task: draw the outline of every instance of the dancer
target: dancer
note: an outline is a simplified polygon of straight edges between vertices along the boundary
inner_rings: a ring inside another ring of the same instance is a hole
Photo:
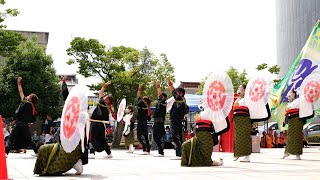
[[[91,133],[90,144],[91,142],[90,149],[90,153],[89,158],[94,160],[95,156],[95,151],[100,152],[104,151],[105,150],[107,154],[104,158],[111,158],[113,157],[111,153],[110,147],[106,141],[106,124],[110,124],[109,119],[111,115],[114,119],[116,119],[112,108],[112,101],[113,99],[111,95],[106,95],[108,96],[103,97],[105,89],[111,84],[111,81],[106,82],[99,92],[99,103],[95,109],[92,114],[91,119],[95,120],[99,120],[103,122],[92,122],[91,125]]]
[[[166,104],[167,94],[166,94],[161,91],[160,80],[157,80],[157,87],[158,99],[154,115],[153,134],[154,140],[157,145],[158,149],[158,154],[154,156],[157,157],[163,157],[164,155],[164,135],[165,133],[164,124],[166,112]]]
[[[34,173],[42,176],[55,175],[60,175],[68,171],[73,167],[76,171],[75,175],[80,175],[83,171],[83,165],[87,164],[88,162],[87,134],[85,133],[83,140],[82,138],[78,145],[71,153],[67,153],[63,148],[60,142],[53,144],[46,144],[41,146],[39,150],[39,154],[36,161],[34,168]],[[89,121],[89,115],[86,113],[81,113],[79,118],[84,118]],[[80,146],[82,142],[84,146]],[[85,132],[87,131],[84,129]]]
[[[33,93],[26,97],[25,97],[21,84],[22,77],[18,77],[17,82],[19,94],[20,94],[21,102],[15,113],[16,117],[15,119],[16,121],[14,126],[10,134],[6,148],[6,154],[8,155],[10,150],[13,149],[17,150],[27,148],[30,144],[34,151],[35,155],[36,156],[38,152],[37,146],[35,144],[31,139],[30,131],[29,130],[29,126],[36,120],[35,118],[37,114],[37,113],[34,106],[39,100],[38,95],[34,94]]]
[[[128,153],[133,153],[135,149],[133,145],[134,143],[134,131],[133,133],[134,128],[134,124],[135,120],[133,116],[133,112],[134,110],[132,105],[128,105],[125,111],[126,115],[123,117],[124,129],[123,134],[125,138],[125,145],[129,147]]]
[[[145,96],[143,98],[139,97],[141,96],[142,85],[140,84],[139,86],[137,95],[138,99],[138,105],[137,103],[138,110],[138,114],[137,118],[138,122],[137,129],[137,136],[139,141],[142,145],[143,149],[143,153],[142,151],[141,155],[150,155],[150,146],[148,136],[148,128],[147,121],[151,120],[150,119],[151,112],[150,107],[151,99],[150,101],[149,97]]]
[[[238,160],[239,157],[245,157],[244,159],[239,162],[250,162],[250,156],[252,152],[252,140],[250,135],[251,133],[251,127],[252,127],[250,119],[249,110],[247,106],[246,108],[245,100],[244,98],[246,85],[240,85],[238,90],[239,94],[238,99],[235,101],[234,106],[234,114],[233,118],[234,124],[234,131],[235,135],[234,140],[234,161]]]
[[[293,91],[289,91],[287,96],[288,100],[288,105],[286,109],[286,123],[288,123],[288,131],[286,145],[284,154],[282,158],[283,159],[289,156],[290,155],[296,155],[295,159],[300,160],[301,160],[301,156],[303,152],[302,150],[303,146],[303,140],[302,142],[303,136],[303,131],[302,133],[304,123],[306,122],[306,119],[311,118],[312,115],[313,117],[313,111],[311,108],[310,116],[305,118],[299,118],[299,107],[302,108],[307,108],[307,107],[299,105],[299,100],[301,99],[296,99],[297,96],[296,91],[292,90]]]
[[[201,119],[201,114],[200,116],[199,114],[195,116],[196,122],[196,136],[186,141],[182,144],[182,149],[181,166],[219,166],[223,164],[223,159],[220,158],[217,162],[211,159],[212,152],[212,148],[214,145],[213,135],[214,131],[214,127],[211,120],[205,120]]]
[[[67,75],[64,75],[61,81],[62,85],[61,87],[62,95],[64,102],[66,100],[69,94],[69,91],[66,83],[67,77]]]
[[[182,134],[182,122],[184,117],[186,113],[187,107],[184,97],[185,93],[185,89],[184,89],[180,87],[175,89],[171,81],[170,77],[167,77],[167,82],[169,86],[169,88],[173,96],[175,101],[172,106],[170,113],[170,118],[171,122],[170,127],[171,125],[172,138],[174,146],[175,146],[177,159],[181,159],[181,143],[180,139]]]

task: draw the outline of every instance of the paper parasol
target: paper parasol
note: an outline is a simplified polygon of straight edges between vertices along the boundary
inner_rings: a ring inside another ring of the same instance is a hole
[[[273,82],[271,76],[267,74],[263,73],[258,73],[258,74],[251,78],[250,79],[247,85],[245,92],[245,103],[249,110],[251,119],[263,119],[269,116],[268,112],[266,108],[266,105],[268,102],[271,91],[273,87]]]
[[[126,108],[126,100],[127,99],[123,98],[120,103],[118,109],[117,116],[117,120],[119,123],[122,119],[124,114],[124,112]]]
[[[303,102],[312,104],[313,108],[313,110],[320,108],[320,77],[312,74],[308,76],[303,80],[303,81],[300,88],[299,97],[301,97],[305,100]]]
[[[69,153],[73,151],[79,144],[81,137],[84,132],[85,125],[88,117],[87,114],[88,103],[88,99],[86,94],[85,91],[86,87],[83,85],[78,85],[74,86],[69,94],[67,99],[66,99],[61,118],[61,127],[60,134],[61,144],[64,150]]]
[[[225,73],[212,73],[207,79],[204,85],[203,94],[203,106],[204,110],[201,114],[201,118],[207,120],[212,120],[216,132],[219,132],[227,128],[226,119],[225,119],[229,114],[229,113],[232,108],[234,99],[234,92],[232,82],[228,75]]]

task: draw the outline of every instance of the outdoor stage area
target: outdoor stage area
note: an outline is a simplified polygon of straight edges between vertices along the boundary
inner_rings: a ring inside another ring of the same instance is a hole
[[[138,150],[133,154],[129,154],[124,150],[112,150],[113,159],[103,159],[104,152],[96,154],[96,159],[90,159],[89,164],[84,166],[84,173],[80,176],[74,175],[75,171],[74,168],[62,176],[48,177],[41,177],[33,175],[33,169],[36,158],[30,155],[34,153],[28,149],[27,154],[19,153],[21,154],[10,153],[7,159],[9,178],[17,180],[22,179],[74,179],[84,180],[87,179],[114,179],[131,180],[154,179],[169,180],[174,179],[193,180],[216,179],[236,179],[240,180],[253,179],[257,180],[262,179],[271,179],[275,180],[280,179],[319,179],[320,175],[320,146],[311,146],[313,147],[303,149],[304,153],[301,160],[294,160],[295,156],[289,157],[285,159],[281,159],[285,148],[261,149],[261,153],[256,153],[252,154],[250,163],[233,162],[233,153],[213,153],[213,158],[218,158],[220,157],[224,159],[224,165],[217,167],[180,167],[180,160],[171,160],[174,156],[174,150],[170,149],[165,151],[165,157],[153,157],[157,152],[152,150],[151,155],[138,155],[142,150]]]

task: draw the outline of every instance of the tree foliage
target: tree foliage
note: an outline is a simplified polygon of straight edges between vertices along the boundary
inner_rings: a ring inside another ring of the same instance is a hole
[[[146,48],[142,49],[141,51],[131,47],[119,46],[111,47],[108,49],[96,39],[88,39],[77,37],[72,40],[70,48],[67,49],[67,53],[71,58],[68,62],[68,64],[77,64],[79,68],[78,72],[86,77],[97,76],[102,79],[101,83],[95,84],[89,86],[91,90],[99,90],[106,81],[111,80],[112,84],[108,86],[107,93],[112,94],[115,100],[114,107],[117,108],[117,106],[120,102],[122,98],[126,98],[128,104],[134,104],[136,100],[136,96],[139,84],[142,83],[143,87],[142,96],[147,95],[153,100],[157,100],[156,80],[160,79],[164,91],[166,88],[165,77],[170,75],[174,82],[174,69],[165,54],[161,54],[158,58]],[[120,129],[117,129],[116,136],[117,140],[121,134]],[[112,147],[117,147],[119,142],[115,140]]]
[[[280,66],[276,65],[274,65],[270,67],[269,66],[268,64],[264,63],[260,65],[258,65],[256,69],[259,71],[263,70],[268,68],[268,71],[272,74],[279,74],[280,72]],[[274,79],[273,82],[274,80],[274,84],[276,84],[281,80],[279,79]]]
[[[9,31],[1,29],[0,30],[0,55],[1,55],[5,57],[9,55],[10,53],[14,51],[19,44],[27,40],[26,39],[23,35],[22,35],[16,32]]]
[[[5,27],[7,26],[2,23],[4,22],[6,18],[11,17],[17,16],[19,13],[17,9],[8,8],[6,9],[2,12],[1,10],[0,13],[0,29],[5,28],[7,28]],[[4,4],[5,5],[6,2],[4,0],[0,0],[0,6],[1,8]]]
[[[228,70],[226,72],[229,76],[232,81],[232,83],[234,88],[234,92],[236,92],[239,86],[243,84],[247,84],[248,82],[247,74],[246,70],[243,70],[241,73],[236,69],[234,67],[230,66]]]
[[[14,116],[15,110],[20,102],[20,99],[17,87],[17,77],[22,76],[22,85],[24,93],[27,97],[31,92],[37,94],[40,100],[36,107],[36,109],[41,117],[45,117],[48,113],[53,117],[57,117],[61,115],[62,108],[59,105],[59,98],[57,98],[60,93],[60,88],[58,84],[59,80],[54,73],[56,73],[53,67],[53,61],[51,56],[45,54],[44,48],[40,46],[34,41],[26,41],[17,46],[17,47],[11,54],[6,57],[5,65],[1,68],[0,89],[0,98],[2,103],[0,105],[0,114],[6,117]]]

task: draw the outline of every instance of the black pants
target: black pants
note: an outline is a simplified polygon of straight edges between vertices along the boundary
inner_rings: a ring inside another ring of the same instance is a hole
[[[155,122],[153,126],[153,136],[154,140],[157,145],[159,154],[165,155],[164,154],[164,137],[163,137],[165,133],[164,124],[164,122]]]
[[[172,142],[175,147],[176,151],[176,156],[181,157],[181,140],[180,142],[182,127],[181,120],[171,120],[171,125],[172,139],[173,142]]]
[[[109,156],[111,153],[110,147],[109,146],[107,142],[106,135],[106,129],[104,124],[103,123],[99,123],[93,122],[91,128],[91,141],[90,139],[91,146],[89,145],[90,152],[91,154],[95,154],[95,151],[99,152],[106,151],[106,152]]]
[[[138,122],[137,131],[138,141],[139,139],[140,144],[142,144],[143,150],[145,152],[150,152],[150,146],[148,136],[148,129],[146,123],[144,123]]]
[[[13,129],[12,130],[7,140],[7,145],[5,149],[6,150],[6,154],[9,154],[10,150],[15,150],[27,148],[29,146],[31,146],[34,152],[35,153],[37,154],[38,153],[38,149],[35,143],[31,140],[31,136],[29,130],[29,126],[26,124],[19,122],[17,122],[17,123]]]

